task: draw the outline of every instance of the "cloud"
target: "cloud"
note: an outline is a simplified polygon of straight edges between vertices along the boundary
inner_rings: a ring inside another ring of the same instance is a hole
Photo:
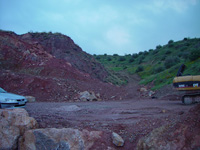
[[[114,27],[110,29],[105,33],[106,40],[108,40],[110,44],[111,42],[111,44],[116,46],[118,47],[122,47],[127,44],[129,44],[130,40],[130,37],[129,32],[124,29],[125,28],[119,27]]]
[[[170,9],[178,13],[184,13],[190,6],[195,5],[197,4],[197,0],[153,0],[153,3],[149,3],[147,7],[153,12],[155,13],[159,13]]]
[[[120,15],[118,13],[114,8],[106,5],[100,7],[100,6],[95,9],[91,7],[90,7],[86,9],[82,9],[78,11],[74,12],[75,16],[75,20],[81,25],[92,25],[103,25],[111,23],[113,23],[113,21],[117,20]]]

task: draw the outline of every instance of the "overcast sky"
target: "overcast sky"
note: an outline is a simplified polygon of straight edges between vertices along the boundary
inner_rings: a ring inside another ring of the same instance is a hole
[[[13,31],[18,34],[22,34],[30,31],[37,32],[60,32],[72,38],[76,44],[77,44],[85,51],[91,54],[114,54],[116,53],[122,55],[127,54],[131,54],[146,50],[153,49],[158,45],[166,45],[170,39],[176,41],[181,40],[185,37],[195,38],[194,37],[200,38],[200,0],[0,0],[0,29]]]

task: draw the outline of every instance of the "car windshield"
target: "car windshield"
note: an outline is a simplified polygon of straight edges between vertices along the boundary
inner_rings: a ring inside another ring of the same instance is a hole
[[[0,93],[6,93],[6,91],[4,89],[0,88]]]

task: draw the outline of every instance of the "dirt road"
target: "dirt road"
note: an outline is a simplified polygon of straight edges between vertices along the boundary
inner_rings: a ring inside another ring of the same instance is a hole
[[[37,120],[40,128],[53,127],[59,128],[68,127],[72,128],[94,130],[102,130],[108,133],[113,132],[113,131],[121,135],[126,141],[125,148],[129,148],[136,145],[139,138],[147,134],[155,128],[159,127],[164,124],[179,120],[181,116],[189,110],[189,109],[195,105],[185,106],[179,101],[170,101],[146,99],[147,100],[129,100],[123,101],[89,102],[78,102],[68,103],[44,102],[28,103],[25,109],[27,110],[29,114]]]

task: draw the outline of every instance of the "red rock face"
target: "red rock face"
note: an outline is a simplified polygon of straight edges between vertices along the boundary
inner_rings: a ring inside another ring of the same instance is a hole
[[[96,93],[100,93],[102,99],[108,99],[112,96],[117,94],[116,98],[119,98],[120,93],[120,89],[110,84],[103,83],[102,81],[106,78],[107,74],[106,70],[100,64],[96,62],[92,56],[84,52],[68,37],[60,34],[44,33],[30,33],[23,35],[17,35],[11,32],[6,32],[0,31],[0,86],[9,92],[13,92],[24,95],[32,95],[39,101],[63,101],[74,100],[76,97],[78,92],[89,91],[93,91]]]
[[[76,44],[74,42],[70,37],[57,33],[58,34],[46,33],[29,33],[21,36],[23,37],[20,38],[30,43],[37,43],[37,45],[40,45],[45,49],[43,50],[47,52],[56,58],[61,59],[63,59],[70,63],[72,66],[81,71],[87,73],[89,73],[92,77],[97,78],[103,81],[104,81],[108,74],[104,67],[99,63],[90,55],[86,53]]]

